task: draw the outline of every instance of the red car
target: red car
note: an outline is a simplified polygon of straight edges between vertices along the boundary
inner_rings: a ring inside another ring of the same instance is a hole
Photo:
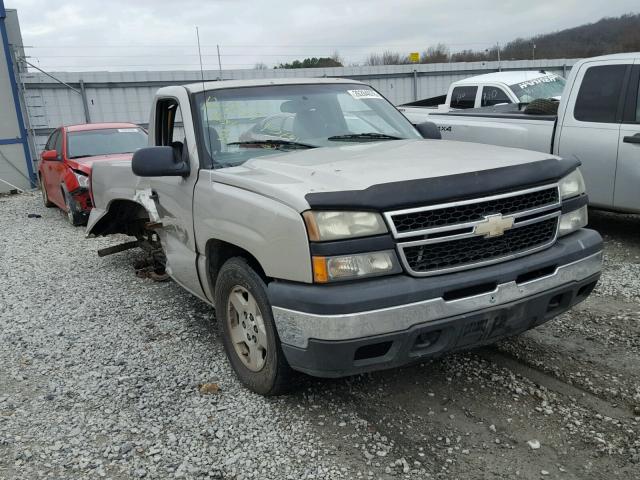
[[[93,205],[89,189],[92,164],[98,161],[119,159],[130,160],[134,151],[147,145],[147,132],[133,123],[94,123],[59,127],[49,137],[39,163],[38,174],[45,207],[57,206],[66,212],[71,225],[81,225],[86,223],[90,211]]]

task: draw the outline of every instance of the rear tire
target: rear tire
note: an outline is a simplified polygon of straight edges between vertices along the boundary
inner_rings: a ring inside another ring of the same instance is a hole
[[[67,219],[71,225],[76,226],[80,226],[86,224],[87,219],[85,214],[78,208],[77,203],[72,197],[64,186],[62,188],[65,201]]]
[[[51,208],[55,206],[55,204],[50,201],[47,193],[45,184],[42,180],[42,176],[40,174],[39,177],[39,181],[42,194],[43,202],[44,206],[47,208]]]
[[[217,277],[215,294],[216,316],[227,356],[231,365],[239,379],[245,386],[256,393],[267,396],[280,395],[291,388],[293,373],[283,353],[273,317],[272,310],[266,292],[266,286],[263,280],[247,262],[243,257],[234,257],[225,262]]]

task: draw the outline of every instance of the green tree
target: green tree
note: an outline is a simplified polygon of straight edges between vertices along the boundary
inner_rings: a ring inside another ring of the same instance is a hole
[[[276,68],[286,69],[309,68],[318,68],[337,67],[341,67],[344,65],[338,59],[330,57],[314,57],[310,58],[306,58],[302,61],[298,60],[295,60],[289,63],[280,63]]]

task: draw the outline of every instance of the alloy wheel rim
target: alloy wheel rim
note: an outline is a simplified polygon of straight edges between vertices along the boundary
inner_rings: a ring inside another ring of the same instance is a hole
[[[244,287],[237,285],[231,289],[228,301],[227,310],[227,321],[232,343],[236,354],[247,368],[254,372],[260,371],[266,363],[267,349],[267,336],[263,318],[256,301],[252,294]]]

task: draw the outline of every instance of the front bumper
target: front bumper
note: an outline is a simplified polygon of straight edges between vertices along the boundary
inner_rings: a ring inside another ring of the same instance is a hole
[[[84,215],[85,215],[87,219],[92,208],[92,203],[89,191],[85,188],[78,188],[70,193],[71,199],[75,202],[76,210]]]
[[[293,368],[313,375],[335,377],[395,366],[442,354],[460,348],[480,345],[522,332],[556,316],[587,297],[597,283],[602,265],[602,239],[595,231],[584,229],[559,240],[550,249],[519,259],[488,267],[436,277],[422,278],[399,276],[340,285],[325,286],[290,284],[276,282],[269,284],[269,294],[278,331],[286,357]]]

